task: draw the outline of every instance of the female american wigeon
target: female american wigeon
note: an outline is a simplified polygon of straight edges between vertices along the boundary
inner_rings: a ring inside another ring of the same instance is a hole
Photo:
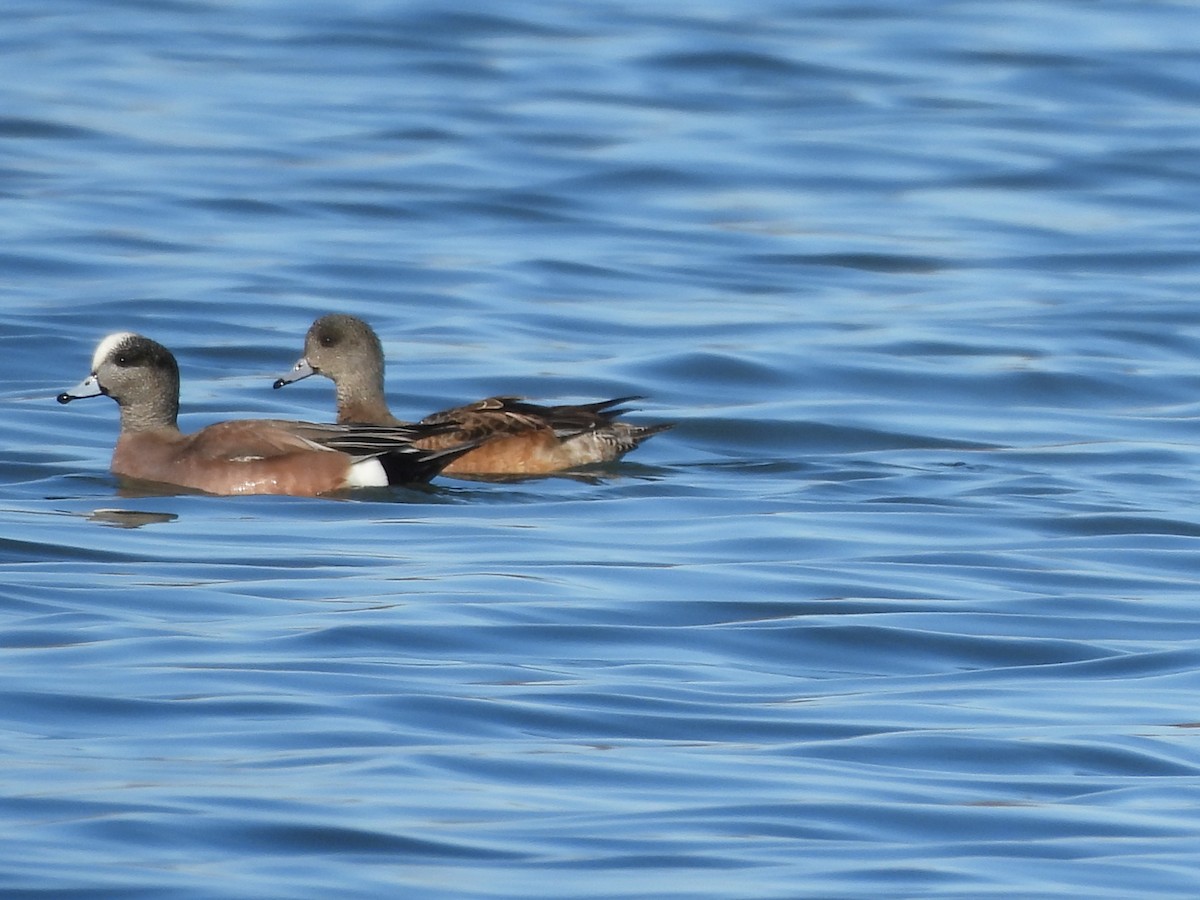
[[[457,423],[457,427],[437,436],[416,440],[417,445],[431,450],[466,440],[481,440],[480,445],[447,465],[444,471],[447,475],[492,477],[542,475],[618,459],[649,437],[673,426],[669,424],[639,426],[613,420],[624,411],[617,406],[636,397],[625,397],[583,405],[545,406],[532,404],[515,397],[498,396],[424,417],[422,425]],[[384,359],[381,343],[370,325],[353,316],[333,313],[317,319],[306,333],[303,357],[273,385],[277,388],[317,373],[335,382],[338,423],[406,424],[390,413],[384,394]]]
[[[91,373],[82,383],[58,396],[59,403],[107,394],[120,407],[121,427],[110,470],[118,476],[197,489],[214,494],[282,494],[310,496],[347,488],[427,481],[453,459],[473,446],[469,443],[433,451],[415,447],[411,441],[444,430],[435,426],[381,427],[354,427],[275,420],[242,420],[221,422],[186,435],[178,430],[179,372],[175,358],[165,347],[141,335],[125,332],[110,335],[100,342],[93,357]]]

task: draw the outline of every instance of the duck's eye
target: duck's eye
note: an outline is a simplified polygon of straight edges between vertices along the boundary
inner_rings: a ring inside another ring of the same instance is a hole
[[[129,367],[132,363],[129,355],[125,353],[121,353],[116,356],[114,360],[115,364],[119,367]]]
[[[327,334],[322,336],[320,339],[320,343],[325,347],[332,347],[338,342],[336,336]]]

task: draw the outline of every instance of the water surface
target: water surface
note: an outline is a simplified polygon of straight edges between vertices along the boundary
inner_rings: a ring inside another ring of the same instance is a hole
[[[1197,309],[1198,13],[1187,3],[627,3],[329,4],[16,1],[0,41],[0,286],[6,439],[0,447],[4,689],[0,696],[0,881],[8,896],[214,898],[389,897],[660,898],[1193,896],[1200,869],[1200,681]],[[393,409],[408,417],[502,391],[558,402],[642,393],[635,420],[679,425],[593,477],[498,484],[460,481],[326,499],[128,493],[107,472],[117,413],[106,399],[58,407],[53,395],[81,379],[103,334],[136,329],[170,346],[181,360],[185,428],[233,416],[331,417],[332,388],[316,379],[272,392],[314,316],[333,310],[367,317],[385,340]]]

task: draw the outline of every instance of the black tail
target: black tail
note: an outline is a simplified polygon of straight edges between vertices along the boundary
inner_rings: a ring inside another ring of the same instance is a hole
[[[437,450],[422,450],[412,446],[382,454],[378,458],[387,476],[390,485],[425,483],[441,473],[444,468],[461,456],[478,446],[483,441],[475,440],[466,442],[447,449]]]

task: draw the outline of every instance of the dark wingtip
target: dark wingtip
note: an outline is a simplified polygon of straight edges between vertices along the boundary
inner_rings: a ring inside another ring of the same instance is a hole
[[[628,395],[593,404],[588,404],[583,407],[608,420],[617,418],[634,410],[630,407],[621,406],[626,403],[645,399],[644,395]]]
[[[58,395],[56,399],[61,404],[66,404],[77,398],[67,392],[63,392]]]

